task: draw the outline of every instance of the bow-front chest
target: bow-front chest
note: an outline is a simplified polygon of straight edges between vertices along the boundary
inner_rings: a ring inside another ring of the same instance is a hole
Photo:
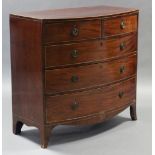
[[[41,144],[43,148],[47,147],[48,141],[52,128],[59,124],[74,125],[83,125],[99,123],[113,117],[128,107],[130,107],[130,113],[132,120],[136,120],[136,86],[137,64],[137,47],[138,25],[138,10],[117,7],[102,6],[88,7],[63,9],[10,14],[11,57],[12,73],[12,93],[13,115],[13,132],[18,135],[21,131],[22,125],[25,124],[36,127],[40,130]]]

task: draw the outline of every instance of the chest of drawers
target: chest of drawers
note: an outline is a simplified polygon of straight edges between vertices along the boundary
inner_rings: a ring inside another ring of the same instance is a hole
[[[12,96],[13,118],[13,130],[14,134],[20,134],[23,123],[24,124],[37,127],[40,131],[41,146],[44,148],[47,147],[48,141],[52,128],[59,124],[74,125],[83,125],[99,123],[113,117],[128,107],[130,107],[130,113],[132,120],[136,120],[136,85],[137,63],[137,47],[138,25],[138,10],[117,7],[103,6],[98,6],[94,7],[88,7],[41,11],[13,14],[10,15],[11,60],[12,74]]]

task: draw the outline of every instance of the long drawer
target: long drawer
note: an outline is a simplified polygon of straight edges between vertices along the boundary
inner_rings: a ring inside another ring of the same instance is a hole
[[[45,72],[45,92],[48,94],[53,94],[61,92],[69,91],[86,88],[90,88],[96,86],[110,83],[119,80],[126,78],[135,74],[136,72],[136,65],[137,55],[135,54],[133,55],[115,60],[102,63],[88,65],[84,66],[80,66],[65,68],[61,69],[47,70]]]
[[[52,42],[52,43],[68,41],[73,41],[87,39],[92,39],[101,37],[101,20],[99,19],[95,19],[91,20],[80,20],[70,21],[55,23],[45,24],[45,26],[43,28],[43,42],[46,43]]]
[[[116,84],[93,90],[76,93],[63,95],[53,96],[47,96],[46,99],[46,123],[57,122],[72,119],[97,113],[102,111],[103,112],[114,110],[122,106],[128,105],[132,103],[135,99],[136,89],[136,79],[132,78]]]
[[[100,61],[111,58],[116,57],[117,57],[133,52],[137,50],[137,35],[135,34],[131,34],[131,35],[103,40],[99,40],[86,42],[75,43],[69,44],[63,44],[59,45],[45,46],[45,67],[47,68],[52,67],[56,67],[68,65],[84,63],[88,63],[96,61]]]

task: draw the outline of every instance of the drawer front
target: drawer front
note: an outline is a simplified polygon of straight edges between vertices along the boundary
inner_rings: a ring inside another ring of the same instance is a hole
[[[111,19],[105,20],[103,26],[103,37],[104,35],[106,36],[115,35],[119,34],[132,32],[137,31],[137,15],[131,15],[133,16],[128,16],[122,17]]]
[[[135,78],[133,78],[116,84],[93,90],[76,93],[63,95],[53,96],[46,97],[46,121],[47,123],[56,122],[73,119],[76,118],[89,115],[100,112],[105,112],[109,111],[114,110],[122,106],[128,105],[134,102],[136,94],[136,82]]]
[[[131,52],[136,51],[137,45],[137,36],[136,34],[132,34],[124,37],[118,37],[114,39],[109,39],[101,41],[95,40],[97,41],[92,41],[79,43],[67,44],[60,45],[46,46],[45,49],[45,67],[49,67],[60,66],[75,64],[83,63],[87,63],[95,61],[100,61],[114,57],[120,56]]]
[[[44,28],[44,32],[43,37],[44,43],[53,42],[54,42],[73,41],[85,39],[90,39],[97,38],[101,37],[101,21],[98,19],[94,19],[96,20],[91,20],[75,21],[71,21],[60,23],[45,24]]]
[[[136,54],[129,57],[119,59],[108,62],[95,64],[83,66],[73,67],[61,69],[47,70],[45,72],[45,89],[46,93],[50,93],[53,94],[61,92],[70,91],[78,89],[89,88],[103,84],[105,84],[113,82],[122,79],[126,78],[135,74],[136,72]]]

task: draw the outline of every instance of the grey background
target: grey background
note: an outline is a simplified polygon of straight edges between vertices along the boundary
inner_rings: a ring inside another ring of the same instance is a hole
[[[104,155],[102,154],[110,155],[117,154],[122,155],[126,154],[127,155],[151,155],[151,140],[152,134],[151,127],[152,129],[151,119],[152,113],[151,89],[152,85],[151,72],[152,68],[151,64],[152,56],[152,43],[151,39],[152,31],[152,11],[151,0],[95,0],[93,1],[87,0],[27,0],[3,0],[3,9],[2,13],[3,21],[2,29],[3,39],[3,45],[2,49],[3,53],[3,102],[3,153],[6,155],[17,155],[38,154],[67,155]],[[37,129],[24,126],[22,136],[14,136],[12,133],[11,92],[10,57],[9,22],[9,13],[16,12],[48,9],[84,6],[93,6],[96,5],[111,5],[129,7],[139,8],[140,12],[139,27],[139,45],[138,72],[137,101],[138,121],[134,122],[130,121],[129,112],[128,108],[118,116],[107,122],[96,126],[78,127],[58,126],[53,131],[53,136],[50,141],[49,146],[47,150],[40,149],[39,142],[39,133]]]

